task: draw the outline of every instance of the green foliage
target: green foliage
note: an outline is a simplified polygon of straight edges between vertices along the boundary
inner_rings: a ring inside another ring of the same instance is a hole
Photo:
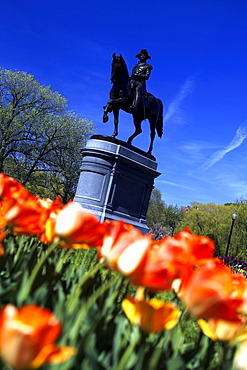
[[[164,236],[173,234],[176,223],[181,219],[183,215],[178,207],[179,206],[167,205],[162,199],[161,192],[157,189],[155,187],[151,194],[149,205],[147,213],[147,225],[149,228],[155,239],[159,239]]]
[[[50,86],[43,86],[31,75],[25,72],[15,72],[1,68],[0,73],[0,171],[14,177],[34,193],[44,196],[48,196],[53,199],[59,194],[65,203],[73,197],[78,178],[81,159],[80,150],[94,130],[92,122],[81,118],[69,110],[66,104],[66,99],[57,92],[53,91]]]
[[[215,244],[216,256],[224,256],[225,254],[232,223],[232,213],[237,212],[237,218],[235,221],[230,240],[229,257],[247,261],[247,201],[242,198],[238,199],[235,203],[227,203],[224,205],[217,205],[213,203],[204,204],[197,202],[192,202],[190,210],[187,212],[180,211],[177,206],[167,205],[162,199],[161,192],[157,189],[153,189],[147,214],[147,224],[155,239],[159,239],[164,236],[173,234],[185,228],[189,227],[194,234],[201,235],[205,235],[214,240]]]
[[[182,230],[185,226],[191,228],[192,232],[199,235],[205,235],[214,240],[216,249],[216,255],[224,257],[232,223],[232,215],[235,211],[238,214],[234,224],[230,241],[229,256],[233,258],[234,257],[247,261],[247,254],[246,250],[247,242],[247,204],[245,200],[238,203],[225,205],[217,205],[213,203],[205,204],[193,202],[189,212],[185,213],[183,219],[177,224],[176,231]]]
[[[29,303],[35,303],[48,308],[61,320],[63,327],[60,344],[72,346],[78,349],[77,354],[63,364],[55,365],[43,365],[42,370],[82,370],[89,369],[126,370],[159,369],[164,370],[197,369],[222,369],[232,363],[233,349],[221,343],[215,343],[200,333],[195,319],[191,318],[180,302],[179,305],[182,312],[179,324],[171,330],[156,334],[149,334],[132,325],[123,314],[121,307],[121,301],[128,294],[134,294],[136,288],[132,286],[117,273],[106,269],[98,262],[95,250],[63,250],[53,245],[47,247],[34,238],[25,236],[17,237],[10,235],[3,241],[6,251],[4,255],[0,257],[0,282],[1,290],[0,295],[1,305],[11,303],[19,307]],[[157,297],[178,302],[177,298],[173,292],[160,293]],[[0,368],[4,370],[4,365],[0,363]]]

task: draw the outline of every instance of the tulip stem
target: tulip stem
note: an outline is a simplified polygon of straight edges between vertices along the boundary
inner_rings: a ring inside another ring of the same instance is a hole
[[[110,280],[102,285],[88,298],[87,302],[83,305],[81,310],[80,311],[77,316],[77,319],[75,323],[73,328],[73,332],[71,332],[71,335],[72,345],[75,345],[75,342],[82,325],[83,321],[84,321],[87,314],[92,305],[94,304],[101,295],[113,286],[114,286],[119,278],[119,276],[115,276],[117,277],[114,277]]]
[[[65,254],[61,257],[60,258],[57,264],[55,271],[57,273],[59,273],[64,263],[64,262],[67,258],[74,250],[72,249],[68,249]]]
[[[87,272],[83,274],[83,275],[79,281],[74,287],[69,298],[68,297],[67,305],[68,313],[73,313],[74,310],[77,304],[82,287],[86,281],[90,278],[91,278],[102,268],[103,264],[104,263],[97,263],[96,265]]]
[[[118,365],[114,370],[124,370],[126,369],[126,365],[130,357],[133,352],[134,349],[140,338],[140,332],[137,332],[136,335],[131,341],[122,356],[120,361]]]
[[[37,276],[40,270],[49,256],[58,245],[58,242],[53,242],[49,247],[44,253],[38,261],[34,267],[30,276],[26,284],[25,283],[25,288],[21,289],[20,293],[18,298],[19,304],[23,304],[23,303],[28,297],[32,289],[32,287]]]

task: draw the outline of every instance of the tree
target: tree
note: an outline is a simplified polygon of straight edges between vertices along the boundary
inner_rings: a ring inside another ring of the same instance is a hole
[[[237,214],[237,218],[234,224],[229,251],[229,256],[243,259],[247,261],[247,254],[246,250],[247,240],[247,201],[242,201],[237,203],[230,203],[223,205],[217,205],[213,203],[205,204],[195,202],[191,202],[192,206],[188,213],[185,214],[183,219],[177,224],[177,229],[181,230],[185,227],[189,227],[193,233],[210,237],[215,242],[216,256],[220,256],[224,257],[225,253],[232,221],[232,215],[235,211]]]
[[[37,187],[45,193],[53,197],[59,194],[65,202],[73,197],[78,178],[81,158],[80,150],[94,130],[93,123],[76,115],[68,110],[66,99],[57,92],[53,91],[49,86],[43,86],[31,75],[24,72],[15,72],[0,68],[0,172],[4,172],[14,177],[27,187],[34,191]]]
[[[166,235],[172,235],[174,231],[177,222],[181,219],[182,215],[178,207],[171,205],[166,205],[162,198],[161,192],[158,189],[154,188],[151,194],[147,215],[147,226],[149,227],[150,231],[157,240]]]

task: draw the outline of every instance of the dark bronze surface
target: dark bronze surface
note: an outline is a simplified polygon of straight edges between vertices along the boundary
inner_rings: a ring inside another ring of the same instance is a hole
[[[114,118],[114,132],[112,136],[114,139],[118,134],[119,110],[121,109],[128,113],[132,114],[135,130],[133,134],[128,138],[127,143],[131,145],[134,138],[142,132],[141,125],[143,120],[148,119],[150,124],[150,145],[147,153],[151,155],[153,148],[153,144],[156,133],[161,138],[163,134],[163,105],[160,99],[156,98],[146,90],[146,82],[149,78],[153,67],[145,61],[151,58],[146,49],[142,49],[136,56],[140,61],[133,67],[131,77],[129,77],[128,69],[124,59],[121,54],[117,57],[115,53],[113,55],[111,75],[111,81],[113,85],[110,92],[110,99],[104,109],[103,122],[108,122],[108,113],[113,112]]]

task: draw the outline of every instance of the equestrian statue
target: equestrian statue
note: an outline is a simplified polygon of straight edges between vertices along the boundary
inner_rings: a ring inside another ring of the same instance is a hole
[[[117,57],[115,53],[113,55],[111,75],[111,81],[113,85],[110,91],[110,99],[104,108],[103,121],[104,123],[108,121],[108,113],[113,112],[114,118],[114,132],[112,136],[114,138],[118,135],[119,109],[132,114],[135,131],[128,139],[126,143],[131,144],[133,139],[142,132],[141,124],[143,120],[148,119],[150,126],[150,145],[147,153],[152,154],[154,138],[156,133],[161,138],[163,134],[163,105],[161,100],[146,91],[146,82],[149,78],[153,67],[146,61],[151,58],[146,49],[142,49],[136,56],[139,60],[132,70],[131,78],[129,76],[128,69],[125,61],[121,54]]]

